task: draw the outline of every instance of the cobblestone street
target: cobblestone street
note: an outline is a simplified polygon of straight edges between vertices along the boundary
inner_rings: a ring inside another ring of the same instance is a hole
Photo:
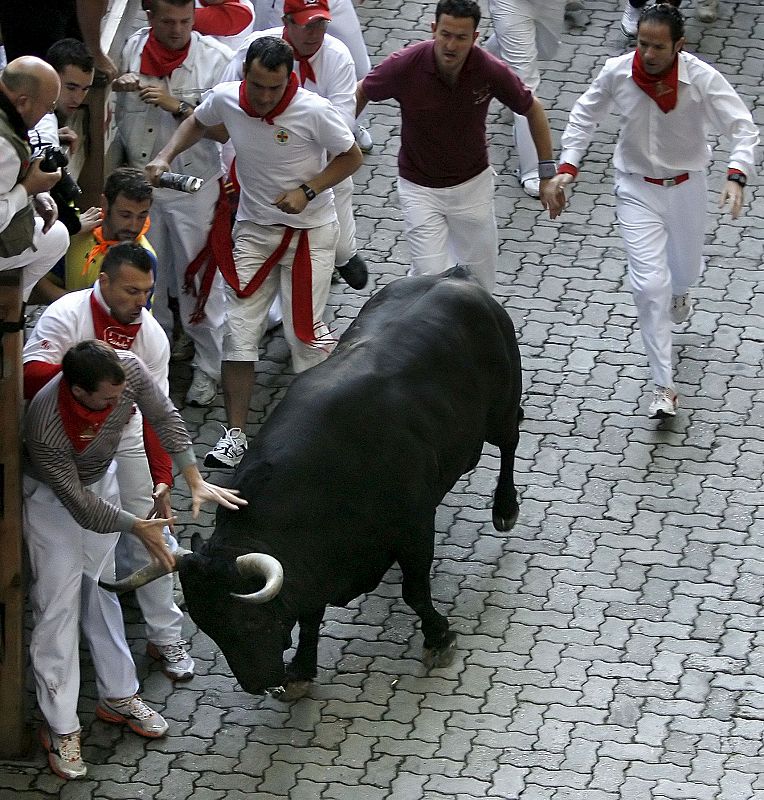
[[[611,158],[617,126],[614,117],[595,136],[566,212],[555,222],[517,184],[510,115],[494,105],[490,118],[491,158],[495,168],[501,256],[497,295],[515,322],[524,364],[524,411],[516,473],[521,502],[519,524],[507,535],[491,526],[491,497],[498,473],[498,452],[487,446],[479,467],[458,482],[437,513],[433,596],[459,636],[453,666],[426,672],[421,660],[422,639],[415,616],[402,601],[398,571],[393,569],[375,592],[342,609],[329,609],[322,628],[319,675],[307,697],[290,705],[243,693],[214,644],[187,619],[185,632],[198,670],[194,680],[174,687],[146,655],[142,624],[129,597],[125,608],[144,698],[168,718],[168,737],[151,742],[94,718],[96,695],[92,669],[86,666],[81,711],[87,779],[66,784],[51,773],[39,748],[29,762],[0,762],[0,800],[223,800],[764,800],[764,374],[764,194],[758,177],[746,191],[748,206],[738,221],[715,208],[729,150],[720,142],[711,171],[705,271],[690,322],[675,337],[680,407],[675,419],[661,422],[646,418],[651,383],[625,274],[625,256],[614,217]],[[343,283],[333,286],[329,309],[335,330],[342,333],[374,291],[405,274],[409,261],[394,184],[399,140],[397,104],[370,104],[370,129],[376,145],[356,177],[358,238],[372,277],[360,293]],[[556,61],[544,62],[539,92],[554,129],[556,152],[569,109],[608,57],[627,47],[618,27],[622,0],[586,0],[570,20]],[[694,15],[694,0],[686,0],[688,49],[714,64],[741,93],[760,127],[764,121],[764,4],[721,0],[719,21],[704,26]],[[429,36],[435,2],[368,0],[357,7],[373,63],[402,46]],[[281,398],[291,379],[286,342],[279,332],[268,341],[250,414],[250,437]],[[225,416],[220,395],[209,409],[182,408],[200,460],[218,438]],[[175,490],[181,545],[189,547],[192,534],[210,535],[215,519],[209,507],[192,523],[187,492]],[[186,366],[173,371],[173,397],[180,406],[191,372]],[[484,40],[491,27],[487,14],[481,25]]]

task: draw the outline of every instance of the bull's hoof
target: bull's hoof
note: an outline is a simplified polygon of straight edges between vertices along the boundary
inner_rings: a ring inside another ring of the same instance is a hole
[[[290,681],[281,686],[273,687],[267,690],[268,694],[277,701],[286,703],[295,701],[305,696],[308,692],[311,685],[312,681],[308,680],[300,680],[296,681]]]
[[[456,651],[456,634],[452,632],[448,632],[446,638],[446,642],[441,648],[432,648],[424,647],[423,652],[423,663],[428,670],[435,668],[442,668],[450,666],[453,661]]]
[[[499,510],[494,507],[493,512],[492,519],[494,527],[497,531],[506,532],[513,528],[519,516],[519,507],[515,504],[514,508],[507,514],[502,514]]]

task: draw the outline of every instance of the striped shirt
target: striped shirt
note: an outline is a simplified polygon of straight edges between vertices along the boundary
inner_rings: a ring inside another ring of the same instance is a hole
[[[163,445],[180,470],[197,462],[188,432],[178,411],[151,376],[142,361],[129,351],[119,351],[126,377],[125,388],[117,404],[86,448],[78,453],[68,437],[58,408],[59,385],[63,377],[60,373],[41,389],[30,403],[24,419],[24,472],[31,477],[46,484],[53,490],[64,507],[83,528],[103,533],[117,531],[130,532],[136,520],[135,516],[107,502],[86,488],[103,477],[117,451],[124,428],[130,419],[136,405],[153,427]]]

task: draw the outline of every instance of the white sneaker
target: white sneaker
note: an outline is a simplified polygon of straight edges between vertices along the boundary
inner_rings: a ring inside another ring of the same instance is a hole
[[[696,0],[696,10],[698,18],[701,22],[708,23],[713,22],[717,19],[718,7],[718,0]]]
[[[354,130],[354,134],[356,142],[362,152],[367,154],[371,152],[374,144],[370,133],[366,127],[357,124]]]
[[[625,5],[620,24],[620,28],[624,36],[628,38],[635,38],[637,34],[639,20],[641,13],[641,9],[635,8],[630,4],[628,0],[624,0]]]
[[[194,677],[195,663],[188,653],[184,646],[186,642],[180,641],[172,644],[158,645],[150,641],[147,646],[147,654],[152,658],[161,662],[162,672],[173,681],[182,681],[189,680]]]
[[[673,323],[680,324],[688,320],[692,312],[692,302],[690,293],[688,292],[681,295],[673,295],[671,300],[670,315]]]
[[[212,450],[207,453],[203,462],[205,467],[218,468],[234,468],[239,464],[243,457],[248,445],[246,436],[240,428],[224,429],[224,433]]]
[[[50,730],[48,724],[43,724],[39,730],[40,742],[48,754],[48,762],[51,769],[58,776],[67,780],[81,778],[87,774],[87,768],[81,757],[80,730],[67,734],[57,734]]]
[[[538,199],[540,196],[540,178],[531,176],[521,181],[522,188],[528,196]]]
[[[185,401],[187,405],[202,407],[210,405],[216,397],[218,390],[218,386],[216,381],[198,368],[194,370],[192,383],[186,395]]]
[[[662,386],[656,385],[653,396],[653,400],[648,409],[648,416],[652,419],[661,419],[675,416],[678,404],[678,396],[673,390]]]
[[[130,697],[110,700],[101,699],[96,708],[96,715],[104,721],[116,724],[127,724],[130,729],[137,734],[149,738],[158,738],[165,734],[168,729],[168,724],[162,716],[150,707],[137,695],[137,694]]]

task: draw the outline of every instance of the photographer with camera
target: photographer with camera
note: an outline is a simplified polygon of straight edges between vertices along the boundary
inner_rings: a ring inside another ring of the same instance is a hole
[[[67,230],[58,220],[56,206],[48,192],[61,178],[60,168],[46,173],[38,159],[32,159],[27,132],[37,124],[44,115],[55,109],[60,89],[60,81],[55,69],[35,56],[23,56],[10,62],[0,76],[0,270],[23,268],[22,297],[26,303],[35,284],[66,251],[69,241]]]
[[[70,125],[73,115],[80,108],[93,84],[94,76],[94,59],[84,44],[77,39],[67,38],[54,43],[47,51],[45,59],[56,71],[62,84],[55,111],[45,115],[28,134],[35,156],[38,151],[62,169],[63,178],[50,192],[58,208],[59,218],[72,236],[82,230],[91,231],[100,221],[100,208],[92,207],[80,213],[79,205],[82,195],[79,187],[66,169],[70,155],[77,152],[80,143],[78,135]]]

